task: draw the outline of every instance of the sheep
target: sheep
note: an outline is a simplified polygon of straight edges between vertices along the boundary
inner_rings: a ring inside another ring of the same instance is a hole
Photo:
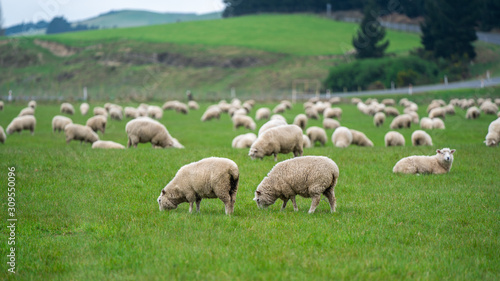
[[[452,166],[453,160],[453,155],[456,150],[454,149],[444,148],[442,149],[437,149],[436,152],[437,154],[433,156],[410,156],[402,159],[398,161],[395,165],[393,169],[393,173],[414,174],[444,174],[449,172]]]
[[[110,118],[113,120],[121,121],[123,119],[123,115],[122,110],[116,107],[110,107],[109,114]]]
[[[231,102],[231,106],[235,107],[239,107],[237,108],[241,107],[241,101],[237,98],[233,98],[233,100]]]
[[[496,146],[499,144],[500,140],[500,118],[497,119],[491,122],[488,128],[488,132],[485,138],[484,142],[487,146],[492,147]]]
[[[441,107],[437,107],[439,108],[435,108],[430,111],[428,117],[432,119],[438,117],[442,118],[444,121],[445,117],[445,109]]]
[[[310,140],[313,147],[318,140],[322,146],[324,146],[327,141],[327,138],[326,131],[322,128],[315,126],[311,126],[313,127],[309,127],[306,131],[306,133]]]
[[[432,139],[429,134],[424,131],[420,130],[417,130],[413,132],[411,136],[413,146],[433,146]]]
[[[389,106],[384,109],[384,113],[388,116],[396,116],[400,115],[399,111],[396,108]]]
[[[60,107],[61,114],[62,113],[72,115],[74,114],[74,107],[69,103],[62,103]]]
[[[175,110],[177,113],[188,114],[189,112],[188,106],[185,103],[179,102],[175,105]]]
[[[494,115],[497,114],[498,110],[498,106],[490,101],[484,101],[480,106],[480,110],[484,112],[486,114],[490,114]]]
[[[163,104],[162,107],[163,110],[175,110],[176,108],[178,103],[180,103],[179,101],[175,100],[173,101],[168,101]],[[147,107],[146,108],[147,110]]]
[[[250,102],[245,101],[242,106],[242,108],[246,110],[247,112],[247,113],[251,111],[253,108],[253,104]]]
[[[150,106],[145,104],[140,104],[137,108],[137,117],[145,117],[149,114],[147,114],[147,108]]]
[[[280,119],[274,119],[276,120],[271,120],[262,125],[260,129],[259,128],[258,136],[262,135],[262,133],[271,128],[284,125],[286,125],[288,124],[284,121]]]
[[[24,116],[20,116],[13,119],[6,129],[6,133],[10,135],[11,134],[15,132],[19,132],[19,133],[23,130],[30,130],[31,134],[34,135],[34,131],[36,126],[36,120],[34,116],[30,115],[26,115]]]
[[[344,127],[338,127],[331,136],[332,142],[336,147],[343,148],[347,147],[352,143],[353,137],[352,133],[348,128]]]
[[[58,132],[64,131],[65,126],[68,124],[70,124],[74,122],[69,118],[64,116],[58,115],[57,115],[53,117],[52,122],[52,127],[53,133],[55,133],[57,129]]]
[[[161,107],[157,106],[148,106],[147,111],[147,116],[148,116],[154,119],[161,119],[163,116],[163,110]]]
[[[444,107],[443,107],[445,111],[445,114],[450,115],[455,115],[456,112],[455,109],[454,105],[450,104],[449,104]]]
[[[201,118],[201,121],[205,122],[215,118],[219,120],[220,119],[221,109],[219,108],[220,107],[216,105],[208,108],[207,109],[204,113]]]
[[[433,118],[432,121],[432,128],[435,129],[445,129],[445,125],[443,121],[439,118]]]
[[[31,115],[33,116],[35,112],[33,108],[29,107],[22,109],[19,114],[18,116],[22,116]]]
[[[6,139],[6,135],[2,126],[0,126],[0,141],[3,145],[5,143]]]
[[[124,109],[124,113],[126,118],[131,118],[133,119],[139,117],[138,110],[136,108],[130,107],[125,107]]]
[[[188,102],[188,108],[194,110],[198,110],[199,108],[199,106],[197,102],[192,100]]]
[[[260,108],[256,111],[256,115],[255,119],[258,120],[269,119],[271,114],[271,110],[269,108],[263,107],[265,108]]]
[[[359,102],[357,105],[357,109],[364,114],[369,114],[369,110],[367,105],[362,102]]]
[[[92,149],[100,148],[101,149],[126,149],[124,148],[126,147],[121,144],[111,141],[107,141],[97,140],[99,141],[95,141],[92,145]]]
[[[285,117],[279,114],[273,114],[270,119],[271,120],[280,120],[286,123],[287,123],[287,121]]]
[[[313,147],[313,146],[308,136],[307,135],[303,135],[303,149],[305,148],[309,148]]]
[[[351,144],[356,144],[354,145],[362,146],[373,147],[374,145],[372,141],[363,133],[359,131],[351,129],[350,130],[350,131],[352,135],[352,140]]]
[[[285,112],[287,108],[286,104],[281,103],[277,105],[276,105],[273,110],[273,113],[277,114],[282,113],[284,113]]]
[[[229,110],[231,106],[231,105],[226,102],[225,100],[221,100],[218,104],[219,109],[220,107],[221,112],[227,113]]]
[[[340,127],[340,123],[337,120],[329,118],[324,118],[323,121],[323,125],[324,129],[335,129],[339,127]]]
[[[358,103],[362,102],[362,100],[358,98],[353,98],[352,97],[351,102],[353,105],[357,105]]]
[[[93,131],[97,133],[99,130],[103,135],[105,132],[106,127],[107,123],[107,119],[106,116],[100,115],[95,115],[87,120],[86,125],[87,126],[89,126]]]
[[[377,112],[374,116],[373,122],[376,127],[382,126],[385,121],[386,115],[382,112]]]
[[[99,140],[99,138],[97,134],[88,126],[86,126],[72,123],[65,126],[64,130],[66,138],[66,142],[68,145],[71,140],[80,140],[80,143],[87,142],[92,144],[93,143]]]
[[[328,108],[324,110],[323,114],[324,118],[336,118],[340,120],[342,116],[342,109],[337,107],[333,108]]]
[[[394,99],[383,99],[381,103],[387,106],[394,106],[396,103]]]
[[[317,120],[318,118],[319,120],[319,114],[316,108],[312,107],[309,107],[305,109],[305,113],[308,118]]]
[[[93,112],[95,116],[100,115],[105,116],[107,119],[108,114],[107,110],[105,108],[101,107],[95,107],[93,110]]]
[[[391,129],[395,129],[410,128],[411,126],[412,120],[412,116],[411,116],[408,114],[401,114],[403,115],[396,116],[391,123],[390,126]]]
[[[500,98],[495,98],[494,101],[494,103],[498,106],[500,106]]]
[[[4,108],[4,102],[2,101],[0,101],[0,110],[1,112]]]
[[[480,113],[479,108],[475,107],[477,106],[473,106],[469,108],[468,108],[466,112],[466,119],[476,119],[480,117]]]
[[[233,214],[239,180],[239,170],[237,164],[230,159],[224,158],[210,157],[186,165],[180,168],[173,179],[161,190],[161,193],[157,200],[160,211],[176,209],[178,205],[184,202],[190,202],[189,212],[192,213],[193,209],[193,203],[196,203],[197,212],[199,212],[201,200],[205,198],[218,198],[224,203],[226,216]]]
[[[423,117],[420,121],[420,128],[422,129],[426,129],[428,130],[433,129],[433,119],[427,117]]]
[[[387,147],[392,146],[405,146],[405,141],[404,137],[401,133],[394,131],[390,131],[385,135],[384,139],[386,148]]]
[[[174,143],[171,136],[168,131],[164,125],[148,117],[142,117],[129,121],[126,125],[126,132],[128,136],[128,140],[127,147],[130,148],[131,146],[136,147],[138,143],[145,143],[150,142],[154,148],[163,148],[172,147]]]
[[[116,104],[110,103],[106,103],[104,106],[105,110],[109,113],[112,108],[115,108],[121,111],[123,111],[123,110],[122,106]]]
[[[314,105],[314,107],[318,113],[319,114],[324,114],[324,112],[328,107],[329,109],[331,105],[330,104],[319,101]]]
[[[37,105],[37,102],[33,100],[32,100],[28,103],[28,107],[29,107],[33,109],[35,109]]]
[[[88,103],[82,103],[80,106],[80,110],[81,114],[85,116],[88,112],[90,107]]]
[[[249,133],[245,134],[239,135],[234,138],[232,142],[232,148],[250,148],[257,138],[257,136],[253,133]]]
[[[284,201],[280,210],[284,210],[287,204],[288,200],[292,201],[294,211],[299,211],[295,199],[296,195],[307,198],[312,198],[312,202],[308,213],[314,213],[320,202],[322,193],[328,200],[331,212],[335,212],[336,206],[336,200],[334,190],[339,178],[339,169],[336,163],[328,157],[320,156],[304,156],[302,157],[290,159],[276,164],[258,186],[255,192],[255,196],[254,200],[259,208],[266,208],[275,203],[278,198]]]
[[[290,101],[286,100],[282,100],[280,103],[280,104],[284,104],[287,110],[288,109],[292,109],[292,103]]]
[[[255,130],[256,128],[256,124],[252,118],[248,116],[244,115],[236,115],[232,118],[233,126],[235,130],[242,126],[250,130]]]
[[[177,139],[172,137],[173,144],[172,147],[175,148],[179,149],[183,149],[185,148]]]
[[[303,142],[302,131],[297,125],[283,125],[268,129],[262,133],[252,145],[248,154],[252,159],[259,158],[262,160],[264,156],[274,155],[274,160],[277,161],[277,153],[287,154],[293,151],[294,157],[302,156],[303,152]]]
[[[416,124],[419,124],[419,120],[420,120],[419,116],[417,112],[412,111],[407,114],[410,115],[412,119],[412,122]]]
[[[306,128],[308,120],[307,116],[304,114],[298,114],[294,119],[294,120],[293,124],[299,126],[303,131]]]
[[[332,97],[331,99],[330,97],[329,103],[333,105],[334,104],[340,104],[341,102],[341,98],[339,97]]]
[[[430,103],[427,108],[427,113],[430,113],[431,110],[435,108],[438,108],[442,106],[440,102],[436,102],[434,101]]]

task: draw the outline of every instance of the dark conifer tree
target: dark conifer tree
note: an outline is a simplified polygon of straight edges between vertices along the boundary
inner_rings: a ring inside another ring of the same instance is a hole
[[[389,40],[383,41],[386,34],[385,28],[381,26],[377,18],[379,15],[379,7],[371,0],[364,10],[364,16],[360,25],[360,28],[354,37],[352,42],[357,52],[357,58],[374,58],[383,57],[385,51],[389,45]]]

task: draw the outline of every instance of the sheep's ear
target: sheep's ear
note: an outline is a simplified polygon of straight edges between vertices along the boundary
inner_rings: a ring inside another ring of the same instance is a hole
[[[165,190],[163,188],[161,191],[162,195],[165,195]]]
[[[437,153],[441,154],[442,153],[440,149],[437,149],[436,152]]]
[[[261,192],[260,191],[256,191],[256,195],[260,196],[261,194]]]
[[[454,149],[452,149],[450,153],[452,154],[457,150]]]

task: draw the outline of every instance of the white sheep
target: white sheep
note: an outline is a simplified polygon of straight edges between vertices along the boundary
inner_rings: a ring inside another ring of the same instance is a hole
[[[235,162],[229,159],[223,158],[210,157],[186,165],[180,168],[173,179],[161,190],[161,193],[157,200],[160,211],[176,209],[178,205],[184,202],[190,202],[189,212],[193,212],[193,203],[196,203],[197,210],[199,213],[201,200],[205,198],[218,198],[225,204],[225,212],[228,216],[233,213],[238,188],[239,178],[239,169]]]
[[[250,148],[257,138],[257,136],[253,133],[249,133],[245,134],[239,135],[234,138],[232,142],[232,148]]]
[[[259,208],[266,208],[275,203],[278,198],[282,200],[283,204],[280,210],[284,210],[289,200],[291,200],[293,205],[294,211],[299,211],[295,199],[296,195],[307,198],[312,198],[312,202],[308,213],[314,213],[320,202],[322,193],[328,200],[331,212],[335,212],[336,208],[336,200],[334,190],[339,178],[339,169],[336,163],[332,160],[323,156],[304,156],[302,157],[290,159],[276,164],[258,186],[255,192],[255,196],[254,200]]]
[[[282,113],[284,113],[285,112],[287,108],[286,104],[281,103],[277,105],[276,105],[273,110],[273,113],[277,114]]]
[[[22,109],[19,114],[18,116],[34,115],[35,112],[33,108],[32,107],[29,107]]]
[[[93,143],[99,140],[98,136],[90,127],[82,125],[72,123],[65,126],[64,130],[66,138],[66,143],[68,143],[72,140],[79,140],[80,142],[81,143],[86,142]]]
[[[286,121],[284,121],[280,119],[274,119],[276,120],[271,120],[263,124],[259,130],[258,135],[258,136],[262,135],[262,133],[271,128],[284,125],[287,125]]]
[[[80,106],[80,110],[81,114],[85,116],[88,112],[90,107],[88,103],[82,103]]]
[[[163,148],[172,147],[174,143],[171,136],[168,131],[164,125],[148,117],[142,117],[129,121],[126,125],[126,132],[128,136],[128,140],[127,147],[130,148],[131,146],[136,147],[138,143],[146,143],[150,142],[154,148]]]
[[[293,124],[299,126],[303,131],[306,128],[308,120],[307,116],[304,114],[298,114],[294,119]]]
[[[93,131],[97,133],[99,130],[103,135],[105,132],[106,127],[107,123],[107,119],[106,116],[102,115],[96,115],[94,116],[89,118],[86,123],[86,126],[89,126]]]
[[[260,108],[256,111],[256,115],[255,119],[258,120],[269,119],[271,115],[271,110],[269,108],[265,107],[261,108]]]
[[[3,145],[5,143],[6,139],[6,135],[2,126],[0,126],[0,141]]]
[[[175,105],[175,111],[178,113],[187,114],[189,113],[189,109],[188,107],[185,103],[179,102]]]
[[[292,107],[293,107],[291,102],[288,100],[282,100],[281,102],[280,100],[280,104],[284,104],[287,110],[288,109],[292,109]]]
[[[33,100],[32,100],[28,103],[28,107],[30,107],[34,109],[36,108],[37,104],[37,102]]]
[[[359,131],[351,129],[350,129],[352,136],[352,140],[351,144],[362,146],[373,147],[374,145],[372,141],[363,133]]]
[[[147,115],[150,117],[154,119],[161,119],[163,116],[163,110],[161,107],[157,106],[148,106],[147,111]]]
[[[219,106],[215,105],[214,106],[210,106],[204,113],[201,118],[201,121],[205,122],[215,118],[219,120],[220,119],[221,109]]]
[[[74,108],[72,104],[68,103],[62,103],[60,107],[60,109],[61,113],[70,114],[68,115],[73,115],[75,111],[74,112]]]
[[[114,120],[121,121],[123,118],[123,113],[121,109],[116,107],[111,106],[109,110],[109,115],[112,120]]]
[[[394,131],[390,131],[385,135],[384,139],[386,148],[387,147],[392,146],[405,146],[405,141],[404,137],[401,133]]]
[[[407,113],[410,117],[411,115],[412,121],[412,123],[419,124],[419,120],[420,120],[419,116],[417,112],[412,111]]]
[[[385,113],[381,112],[377,112],[374,116],[373,121],[375,126],[378,127],[382,126],[384,124],[386,117]]]
[[[320,142],[321,146],[324,146],[327,141],[327,136],[326,131],[322,128],[315,126],[311,126],[313,127],[309,127],[306,131],[306,133],[309,138],[311,142],[311,145],[313,145],[313,147],[316,142]]]
[[[351,103],[355,105],[356,105],[361,102],[363,101],[359,98],[351,98]]]
[[[403,114],[395,117],[391,123],[390,126],[391,129],[395,129],[410,128],[411,126],[412,121],[413,117],[408,114]]]
[[[450,104],[447,105],[443,107],[445,111],[445,114],[450,115],[455,115],[456,113],[454,105]]]
[[[352,143],[353,137],[352,132],[347,128],[342,126],[335,129],[335,130],[331,137],[332,141],[332,142],[336,147],[343,148],[347,147]]]
[[[64,116],[58,115],[57,115],[53,117],[52,122],[52,128],[53,132],[59,131],[58,132],[64,131],[65,126],[68,124],[70,124],[74,122],[69,118]]]
[[[305,109],[305,113],[306,115],[309,119],[313,119],[318,120],[319,118],[319,114],[316,108],[312,107],[309,107]]]
[[[432,139],[429,134],[422,130],[417,130],[413,132],[411,136],[413,146],[433,146]]]
[[[4,108],[4,102],[2,101],[0,101],[0,110],[1,112]]]
[[[180,103],[179,101],[175,100],[171,101],[168,101],[163,104],[162,109],[165,110],[175,110],[176,108],[178,103]],[[147,110],[147,107],[146,108]]]
[[[432,121],[432,128],[435,129],[445,129],[445,125],[443,121],[439,118],[433,118]]]
[[[469,107],[466,112],[466,119],[476,119],[480,117],[480,109],[475,106],[471,106],[473,107]]]
[[[340,125],[339,121],[336,120],[331,118],[324,118],[323,121],[323,125],[324,129],[335,129],[339,127],[340,127]]]
[[[485,138],[484,142],[487,146],[491,147],[498,146],[498,145],[500,141],[500,118],[497,119],[491,122],[488,128],[488,132]]]
[[[440,107],[432,109],[429,113],[429,115],[428,117],[432,119],[435,118],[439,117],[440,118],[445,119],[445,114],[446,112],[444,108]]]
[[[308,136],[307,135],[303,135],[303,149],[306,148],[312,148],[313,146]]]
[[[388,116],[396,116],[400,115],[399,111],[394,107],[388,106],[386,108],[385,106],[384,113]]]
[[[199,108],[199,106],[197,102],[192,100],[190,101],[188,101],[188,108],[194,110],[198,110]]]
[[[105,108],[101,107],[95,107],[93,110],[94,115],[101,115],[106,117],[107,119],[108,114],[107,110]]]
[[[124,113],[126,118],[131,118],[133,119],[139,117],[138,111],[139,110],[133,107],[125,107],[124,109]]]
[[[427,117],[423,117],[420,121],[420,128],[424,130],[428,130],[433,129],[433,121],[432,119]]]
[[[111,141],[107,141],[97,140],[99,141],[95,141],[92,145],[92,148],[95,149],[99,148],[100,149],[126,149],[124,148],[126,147],[121,144]]]
[[[31,134],[34,135],[34,131],[36,126],[36,119],[34,116],[30,115],[24,115],[26,116],[15,117],[7,127],[6,129],[6,133],[10,135],[11,134],[15,132],[19,132],[19,133],[23,130],[30,130]]]
[[[437,149],[436,152],[437,154],[433,156],[410,156],[402,159],[398,161],[395,165],[393,169],[393,173],[416,174],[444,174],[449,172],[452,166],[453,160],[453,155],[456,150],[454,149],[444,148],[442,149]]]
[[[233,116],[232,120],[234,129],[238,129],[240,127],[244,127],[247,129],[251,130],[255,130],[256,128],[256,124],[253,119],[249,116],[243,115],[238,115],[240,114]]]
[[[394,99],[383,99],[381,103],[387,106],[394,106],[396,103]]]
[[[334,108],[326,108],[323,113],[324,118],[335,118],[340,120],[343,112],[341,108],[336,107]]]
[[[439,102],[434,101],[430,103],[427,108],[427,113],[429,114],[432,109],[441,107],[443,105]]]
[[[302,131],[297,125],[283,125],[268,129],[262,133],[252,145],[249,151],[249,156],[253,159],[258,158],[263,159],[264,156],[274,155],[275,161],[277,161],[277,153],[287,154],[293,151],[294,157],[302,156],[303,152],[303,142]]]
[[[340,104],[342,100],[341,99],[340,97],[332,97],[331,99],[330,97],[329,103],[333,105],[334,104]]]
[[[484,112],[485,114],[489,114],[493,115],[497,114],[498,110],[499,110],[497,105],[489,100],[484,102],[480,105],[480,110]]]
[[[287,123],[287,121],[285,117],[283,115],[279,114],[273,114],[270,119],[271,120],[280,120],[286,123]]]

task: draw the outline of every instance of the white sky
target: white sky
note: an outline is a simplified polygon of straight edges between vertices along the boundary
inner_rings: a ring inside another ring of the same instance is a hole
[[[9,27],[24,22],[37,22],[40,20],[50,21],[54,16],[64,16],[68,21],[72,22],[93,17],[112,10],[118,10],[129,9],[144,10],[160,12],[177,12],[202,14],[217,11],[223,10],[224,6],[222,0],[141,0],[139,1],[125,0],[30,0],[0,0],[2,10],[3,22],[3,27]]]

